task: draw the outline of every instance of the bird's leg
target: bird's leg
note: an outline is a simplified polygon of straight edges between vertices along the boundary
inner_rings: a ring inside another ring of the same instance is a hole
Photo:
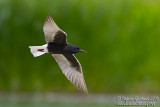
[[[43,52],[44,52],[44,49],[38,49],[38,51]]]

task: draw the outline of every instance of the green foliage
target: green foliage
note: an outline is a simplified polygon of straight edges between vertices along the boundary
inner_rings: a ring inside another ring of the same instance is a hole
[[[45,44],[44,36],[42,28],[47,15],[50,14],[61,29],[63,29],[68,35],[68,42],[78,46],[82,49],[86,50],[88,54],[79,53],[75,55],[81,63],[89,93],[90,92],[123,93],[157,93],[160,89],[160,69],[159,65],[160,57],[160,13],[159,15],[160,8],[158,0],[91,0],[93,1],[87,0],[37,0],[5,0],[7,1],[0,0],[0,91],[9,91],[13,92],[24,91],[43,91],[60,92],[65,91],[67,92],[72,91],[77,91],[62,73],[57,64],[50,54],[46,54],[35,59],[31,54],[28,46],[33,45],[41,45]]]

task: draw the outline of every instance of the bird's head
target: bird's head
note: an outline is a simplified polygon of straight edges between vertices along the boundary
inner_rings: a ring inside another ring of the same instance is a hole
[[[64,50],[72,54],[79,53],[77,52],[82,52],[86,53],[86,51],[82,50],[77,46],[75,46],[70,44],[66,46]]]
[[[86,53],[86,51],[82,50],[77,46],[75,46],[74,49],[74,53],[82,52]]]

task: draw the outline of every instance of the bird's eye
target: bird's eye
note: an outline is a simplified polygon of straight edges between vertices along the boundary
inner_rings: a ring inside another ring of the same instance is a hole
[[[75,50],[79,50],[81,48],[75,48]]]

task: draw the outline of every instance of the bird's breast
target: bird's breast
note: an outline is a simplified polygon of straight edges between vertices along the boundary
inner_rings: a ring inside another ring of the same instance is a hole
[[[48,46],[47,48],[49,53],[56,54],[63,54],[63,49],[64,51],[65,44],[55,44],[54,42],[50,42],[49,41]]]

